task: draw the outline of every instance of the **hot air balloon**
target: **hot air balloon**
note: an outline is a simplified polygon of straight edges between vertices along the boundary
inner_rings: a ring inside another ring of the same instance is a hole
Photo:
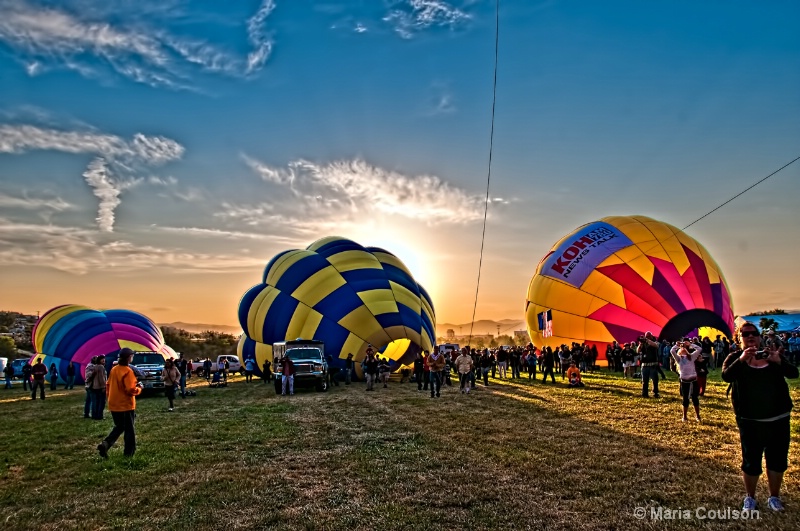
[[[276,342],[301,338],[324,341],[326,354],[332,356],[335,366],[342,368],[348,353],[353,353],[355,361],[360,361],[369,345],[390,359],[395,367],[411,363],[416,353],[421,350],[430,351],[435,340],[435,319],[433,305],[429,296],[397,257],[384,249],[362,246],[355,242],[339,237],[327,237],[314,242],[304,250],[287,250],[273,257],[265,268],[261,282],[248,290],[240,301],[238,315],[244,333],[239,342],[238,351],[240,359],[255,358],[259,376],[264,360],[272,360],[272,345]]]
[[[56,364],[59,375],[65,375],[67,367],[71,360],[76,367],[76,383],[82,383],[86,366],[94,356],[103,355],[113,359],[121,348],[127,347],[137,351],[152,351],[159,352],[166,357],[175,357],[175,352],[165,344],[162,333],[158,326],[145,316],[139,313],[125,309],[97,310],[77,305],[63,305],[50,309],[39,320],[32,331],[32,340],[35,353],[31,360],[31,364],[38,358],[42,358],[45,365]]]
[[[661,339],[675,340],[699,327],[710,326],[730,336],[734,328],[734,314],[728,286],[718,265],[702,245],[676,227],[644,216],[611,216],[582,226],[559,240],[540,262],[530,283],[526,303],[526,320],[530,337],[536,345],[555,346],[572,343],[607,344],[615,340],[620,343],[631,342],[648,330]]]

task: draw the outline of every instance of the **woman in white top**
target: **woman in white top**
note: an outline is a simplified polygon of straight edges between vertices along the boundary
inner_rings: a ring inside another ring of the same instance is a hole
[[[682,420],[686,423],[690,396],[696,413],[696,420],[700,422],[699,391],[699,387],[697,384],[697,373],[695,367],[695,362],[702,352],[702,347],[685,340],[677,342],[671,349],[670,353],[676,363],[680,377],[680,393],[683,399],[683,415]]]

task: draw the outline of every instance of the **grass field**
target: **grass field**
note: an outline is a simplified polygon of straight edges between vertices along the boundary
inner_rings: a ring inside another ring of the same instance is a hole
[[[662,384],[662,399],[641,399],[641,383],[605,373],[586,376],[587,387],[580,390],[525,380],[495,382],[466,396],[446,387],[438,400],[416,391],[416,385],[393,383],[368,394],[361,383],[333,388],[330,392],[299,391],[294,397],[276,397],[272,387],[235,378],[226,389],[209,389],[204,381],[192,380],[198,396],[177,401],[176,412],[167,413],[165,397],[151,397],[138,400],[138,451],[132,459],[123,458],[118,444],[103,461],[94,448],[110,429],[112,422],[82,419],[84,390],[51,392],[45,401],[30,401],[19,387],[0,392],[2,474],[0,478],[0,529],[646,529],[714,527],[800,530],[799,422],[794,414],[791,455],[784,488],[785,514],[772,514],[766,507],[766,480],[759,483],[760,521],[708,520],[709,511],[739,510],[742,500],[738,435],[725,389],[715,370],[702,403],[703,423],[681,422],[676,374]],[[680,508],[680,521],[664,521],[650,518]],[[794,381],[791,392],[797,404],[800,392]]]

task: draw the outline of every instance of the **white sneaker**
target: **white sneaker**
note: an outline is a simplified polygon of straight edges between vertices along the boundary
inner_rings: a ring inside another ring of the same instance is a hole
[[[776,512],[784,512],[784,507],[779,497],[775,496],[770,496],[768,499],[768,507],[772,510]]]
[[[169,410],[167,411],[172,412],[173,410],[173,408],[171,407],[167,409]]]
[[[756,500],[752,497],[750,496],[746,496],[744,500],[743,506],[742,509],[744,511],[753,511],[757,509],[757,504]]]

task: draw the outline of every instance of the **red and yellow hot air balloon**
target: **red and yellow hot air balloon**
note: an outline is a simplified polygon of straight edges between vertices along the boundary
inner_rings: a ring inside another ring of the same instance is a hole
[[[529,286],[526,303],[526,322],[531,339],[536,346],[578,343],[601,344],[631,342],[648,330],[661,339],[676,339],[702,326],[712,327],[730,336],[734,328],[734,314],[729,289],[719,266],[701,244],[674,226],[643,216],[611,216],[582,226],[561,239],[540,262]]]

